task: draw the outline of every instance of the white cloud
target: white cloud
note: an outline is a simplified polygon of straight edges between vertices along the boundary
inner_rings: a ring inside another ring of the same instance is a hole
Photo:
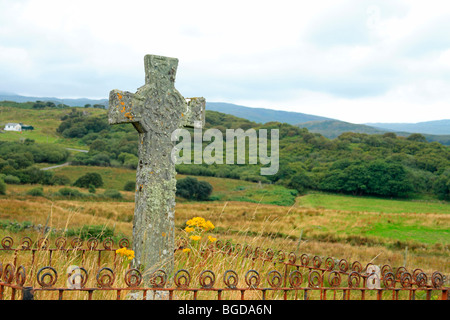
[[[450,11],[445,1],[359,1],[235,1],[220,2],[206,1],[96,1],[92,0],[66,1],[4,1],[0,1],[0,90],[40,96],[83,97],[104,98],[113,88],[134,91],[144,83],[143,56],[148,53],[176,57],[180,59],[176,85],[184,96],[204,96],[211,101],[224,101],[258,107],[269,107],[321,115],[356,122],[385,121],[419,121],[425,118],[448,118],[450,51]]]

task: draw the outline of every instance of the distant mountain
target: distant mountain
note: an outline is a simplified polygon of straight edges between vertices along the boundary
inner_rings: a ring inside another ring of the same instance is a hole
[[[450,134],[450,119],[446,119],[440,120],[421,122],[415,123],[366,123],[366,125],[383,129],[391,130],[396,131],[401,131],[413,133],[420,133],[442,135],[446,135]]]
[[[400,131],[378,128],[366,125],[360,124],[355,124],[337,120],[325,120],[323,121],[312,121],[304,123],[297,124],[297,126],[308,129],[308,131],[315,133],[319,133],[324,136],[330,139],[334,139],[344,132],[350,132],[370,134],[383,134],[387,132],[394,132],[398,136],[402,136],[407,137],[413,133],[410,132]],[[450,145],[450,135],[440,135],[420,133],[425,137],[427,141],[431,142],[435,141],[440,143],[444,145]]]
[[[361,124],[355,124],[337,120],[325,120],[323,121],[311,121],[297,124],[297,126],[308,129],[308,131],[315,133],[319,133],[328,138],[333,139],[345,132],[350,132],[372,134],[383,134],[393,130],[388,130],[380,129],[365,125]]]
[[[228,103],[218,102],[206,102],[206,109],[232,115],[259,123],[265,123],[273,121],[277,121],[282,123],[286,123],[294,125],[300,123],[311,121],[330,120],[333,119],[324,117],[301,113],[275,110],[262,108],[253,108]]]
[[[72,107],[78,106],[79,107],[84,107],[87,103],[92,105],[96,104],[100,104],[108,106],[108,99],[100,99],[78,98],[66,98],[44,97],[35,97],[23,96],[12,93],[0,92],[0,101],[28,102],[43,101],[45,102],[50,101],[56,104],[61,104],[59,103],[65,104]]]
[[[350,132],[372,134],[382,134],[388,132],[393,132],[400,136],[408,136],[412,133],[422,133],[429,142],[436,141],[446,145],[450,145],[450,120],[440,120],[416,123],[415,124],[403,123],[383,123],[355,124],[324,117],[296,112],[283,111],[261,108],[252,108],[229,103],[219,102],[206,102],[206,109],[232,115],[259,123],[265,123],[273,121],[295,125],[306,128],[311,132],[319,133],[328,138],[333,139],[345,132]],[[108,99],[90,99],[86,98],[70,99],[65,99],[50,97],[29,97],[0,91],[0,101],[4,100],[17,102],[40,101],[51,101],[57,104],[62,103],[71,106],[78,106],[82,107],[87,104],[100,104],[108,106]]]

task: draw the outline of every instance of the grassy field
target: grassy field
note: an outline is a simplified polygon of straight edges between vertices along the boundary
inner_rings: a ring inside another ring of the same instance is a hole
[[[376,212],[373,199],[342,196],[350,204],[346,207],[342,206],[339,210],[301,205],[308,196],[298,199],[296,204],[289,206],[226,200],[228,201],[190,202],[178,200],[176,207],[176,226],[181,228],[188,219],[197,216],[210,220],[216,225],[215,236],[223,241],[230,240],[234,243],[247,243],[264,248],[335,257],[340,259],[357,260],[363,264],[371,261],[382,264],[403,265],[405,248],[408,247],[407,266],[432,271],[439,270],[445,273],[450,273],[449,255],[450,239],[450,215],[444,210],[450,204],[439,204],[444,207],[440,213],[430,210],[394,212]],[[59,187],[44,187],[45,197],[34,197],[25,195],[26,189],[34,186],[8,186],[8,195],[0,197],[0,221],[8,221],[29,222],[34,225],[49,222],[55,228],[79,228],[85,225],[102,225],[114,228],[115,232],[131,237],[134,202],[134,192],[121,192],[124,198],[120,201],[100,198],[82,199],[73,199],[51,196]],[[365,207],[365,211],[351,210],[353,201]],[[333,200],[333,196],[322,194],[322,203]],[[0,230],[0,237],[8,234],[9,230]],[[259,188],[257,184],[253,184],[254,188]],[[87,190],[79,189],[86,194]],[[104,192],[100,188],[97,193]],[[393,206],[393,211],[398,210]]]
[[[378,212],[379,204],[376,199],[340,196],[341,205],[339,209],[325,208],[323,204],[327,203],[331,206],[336,200],[333,195],[321,194],[312,194],[300,198],[292,205],[286,206],[263,203],[259,201],[251,202],[224,200],[200,202],[190,202],[177,199],[175,219],[176,237],[188,239],[184,228],[186,221],[194,217],[202,217],[212,222],[216,228],[207,233],[224,243],[231,241],[232,245],[248,245],[253,248],[270,249],[275,253],[281,250],[287,254],[294,253],[299,257],[303,254],[325,258],[345,259],[351,264],[357,260],[364,268],[369,262],[382,266],[387,264],[395,268],[405,266],[409,272],[419,268],[429,275],[436,271],[448,276],[450,272],[449,254],[450,244],[448,204],[429,202],[429,206],[416,210],[398,212],[402,204],[397,202],[382,212]],[[119,201],[92,196],[80,199],[72,199],[54,195],[61,186],[44,186],[44,197],[26,195],[26,191],[37,186],[29,185],[8,185],[7,195],[0,196],[0,239],[11,235],[17,245],[22,237],[28,236],[35,241],[44,234],[24,226],[48,226],[57,232],[65,231],[67,235],[81,236],[86,228],[113,232],[115,244],[122,237],[132,238],[132,224],[134,208],[134,192],[121,192],[123,199]],[[252,269],[256,270],[263,276],[261,286],[268,287],[266,276],[271,269],[283,272],[282,264],[266,263],[246,258],[218,254],[205,258],[193,243],[189,254],[179,251],[175,253],[175,270],[185,269],[189,271],[195,284],[202,270],[212,270],[219,279],[230,269],[237,272],[242,283],[246,272]],[[99,269],[96,252],[83,256],[61,252],[54,252],[52,266],[58,270],[59,277],[56,286],[66,287],[64,271],[72,265],[83,265],[90,275],[87,287],[96,287],[95,275]],[[245,198],[247,194],[262,189],[258,184],[236,180],[198,177],[207,180],[217,188],[216,192],[223,198]],[[39,267],[48,264],[48,252],[42,251],[34,256],[35,266],[30,261],[30,255],[18,254],[20,264],[25,265],[29,273],[36,274]],[[114,267],[117,276],[114,287],[126,287],[123,278],[127,267],[108,256],[102,259],[102,266]],[[115,299],[115,292],[99,291],[94,294],[93,299]],[[66,292],[63,299],[87,299],[87,294],[82,292]],[[13,261],[14,255],[0,249],[0,261],[5,265]],[[57,291],[36,294],[36,299],[58,299]],[[191,293],[176,292],[174,299],[192,299]],[[240,299],[239,292],[225,293],[222,299]],[[198,299],[215,299],[215,295],[200,291]],[[267,299],[283,299],[283,292],[269,293]],[[246,294],[246,299],[261,299],[260,293],[251,292]],[[49,239],[52,244],[61,233],[49,233]],[[376,299],[376,291],[366,292],[366,299]],[[425,299],[425,292],[416,291],[416,300]],[[309,197],[317,200],[320,205],[306,204]],[[39,286],[30,275],[27,285]],[[310,299],[319,299],[319,292],[311,292]],[[392,294],[386,291],[382,298],[390,301]],[[308,278],[308,268],[301,269],[304,279]],[[430,299],[439,299],[439,291],[434,291]],[[287,299],[297,299],[297,294],[289,293]],[[400,292],[400,299],[408,299],[407,293]],[[76,188],[87,195],[87,189]],[[97,189],[97,194],[101,194],[105,189]],[[11,291],[5,291],[6,300]],[[336,299],[342,299],[341,291]],[[356,292],[352,299],[358,299]],[[205,234],[203,243],[208,241]],[[440,212],[433,205],[438,205]],[[122,299],[127,298],[124,292]]]
[[[295,204],[296,192],[288,189],[282,186],[265,184],[261,185],[251,182],[233,179],[206,177],[195,177],[199,180],[203,180],[209,182],[213,187],[212,199],[223,201],[241,201],[267,204],[290,205]],[[103,180],[105,189],[110,189],[123,190],[124,186],[127,181],[135,181],[136,171],[131,169],[106,167],[74,166],[67,166],[53,169],[54,174],[61,174],[66,176],[73,182],[79,177],[88,172],[96,172],[100,174]],[[178,174],[176,179],[181,179],[187,176]]]
[[[405,212],[412,213],[450,213],[450,207],[448,202],[440,201],[407,200],[389,199],[384,199],[373,197],[356,196],[316,193],[312,193],[298,198],[298,204],[303,207],[320,208],[336,210],[359,211],[363,211],[383,213],[401,213]]]
[[[24,109],[8,106],[0,105],[0,126],[3,127],[7,123],[11,122],[18,123],[22,123],[33,126],[35,130],[29,131],[17,132],[5,131],[0,134],[0,140],[9,141],[17,141],[28,138],[34,140],[38,143],[53,143],[65,147],[84,149],[88,150],[86,146],[79,145],[77,139],[65,139],[57,135],[56,128],[60,125],[62,116],[70,112],[71,109],[44,109],[40,110],[28,109]],[[105,112],[105,110],[90,108],[88,112],[93,115],[97,115]]]
[[[279,185],[259,184],[246,181],[201,176],[196,179],[207,181],[213,186],[212,201],[195,202],[177,198],[175,221],[177,237],[184,236],[182,228],[188,219],[199,216],[213,222],[216,227],[213,231],[213,236],[224,242],[229,240],[233,243],[288,252],[321,256],[360,262],[364,266],[370,262],[380,265],[388,264],[394,267],[405,265],[408,269],[420,268],[429,274],[437,270],[450,275],[450,203],[431,200],[398,200],[319,193],[297,196],[295,192]],[[98,172],[102,177],[105,185],[92,194],[85,189],[71,187],[83,193],[83,197],[71,199],[57,194],[63,186],[43,186],[43,196],[29,196],[27,191],[38,186],[30,185],[7,185],[7,194],[0,197],[0,239],[9,234],[18,239],[28,235],[35,240],[38,236],[35,231],[20,227],[26,225],[47,225],[58,230],[77,230],[86,226],[96,226],[113,230],[116,237],[128,236],[131,240],[134,208],[134,192],[122,191],[126,182],[135,180],[136,171],[124,168],[73,166],[67,166],[51,170],[56,174],[66,175],[72,182],[87,172]],[[0,106],[0,125],[9,122],[20,122],[35,126],[34,131],[20,133],[12,132],[0,133],[0,140],[12,141],[27,138],[40,142],[54,143],[65,147],[86,149],[74,140],[65,140],[56,135],[55,128],[59,126],[61,116],[69,111],[64,109],[46,110],[29,110]],[[117,200],[108,198],[102,195],[108,189],[120,190],[123,199]],[[217,262],[225,269],[234,267],[226,261]],[[185,267],[187,262],[184,255],[178,262]],[[88,109],[93,113],[101,113],[106,111],[97,109]],[[177,175],[178,180],[186,175]]]

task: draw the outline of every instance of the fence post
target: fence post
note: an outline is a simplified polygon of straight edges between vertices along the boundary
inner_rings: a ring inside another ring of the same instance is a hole
[[[22,300],[34,300],[34,294],[33,287],[23,287],[22,290]]]

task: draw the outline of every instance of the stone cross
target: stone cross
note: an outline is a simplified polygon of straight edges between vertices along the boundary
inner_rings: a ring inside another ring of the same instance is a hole
[[[194,98],[186,99],[174,88],[175,76],[179,59],[153,55],[146,55],[144,59],[145,67],[145,84],[134,93],[112,89],[109,96],[109,124],[131,123],[139,133],[138,154],[139,160],[136,177],[135,207],[133,225],[133,249],[135,253],[135,266],[144,272],[144,285],[148,285],[149,277],[153,272],[160,269],[165,271],[168,277],[173,276],[174,262],[174,221],[176,182],[175,164],[171,158],[171,153],[174,146],[171,136],[174,130],[184,127],[192,127],[195,122],[204,124],[205,98]]]

